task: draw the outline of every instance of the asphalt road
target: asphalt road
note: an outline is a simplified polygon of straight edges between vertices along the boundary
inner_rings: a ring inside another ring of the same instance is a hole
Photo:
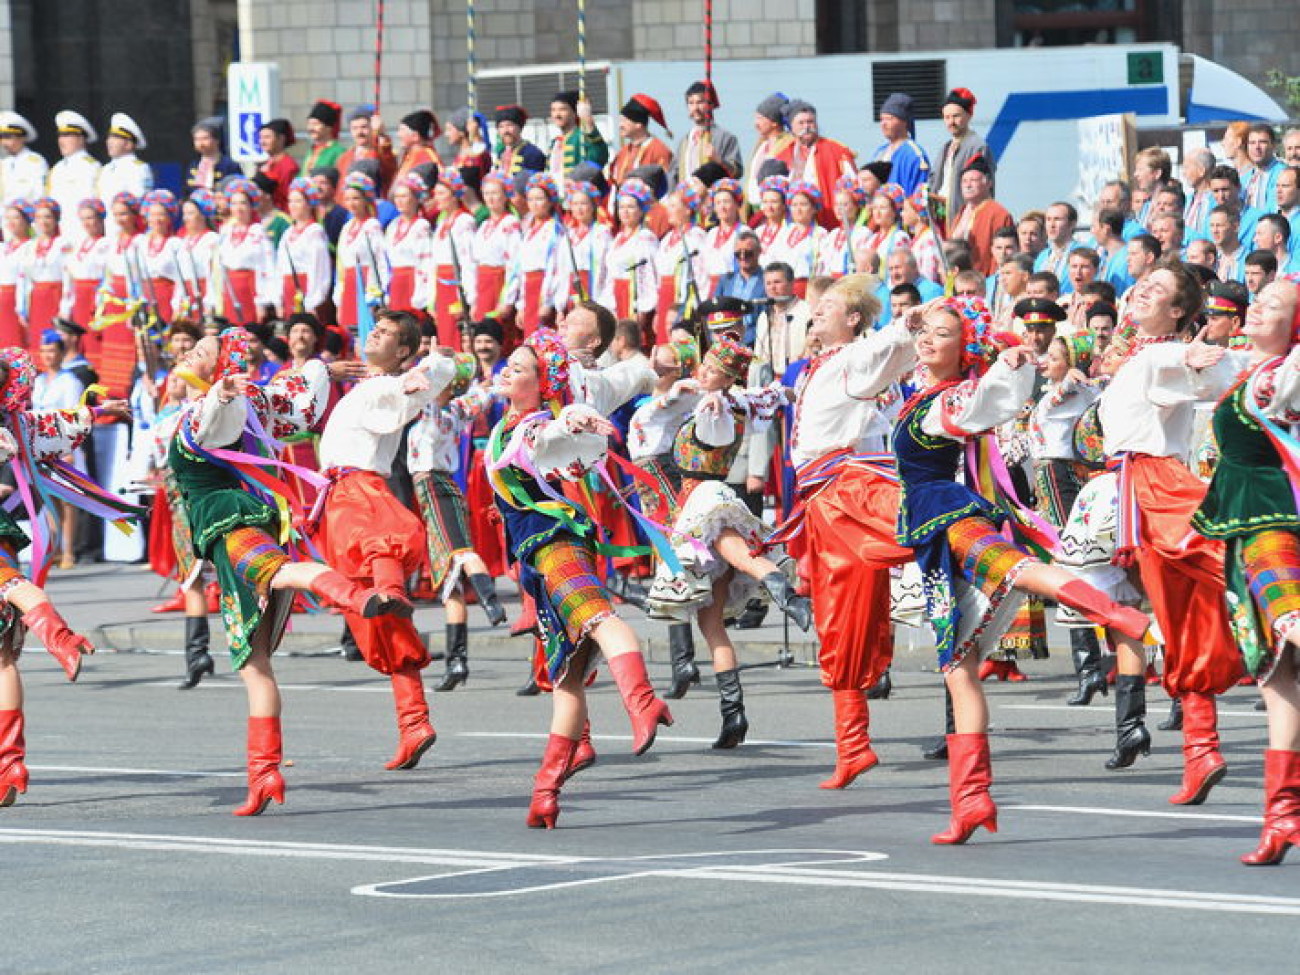
[[[1300,909],[1300,854],[1280,868],[1248,870],[1235,861],[1258,837],[1263,721],[1247,688],[1225,698],[1221,725],[1230,774],[1202,808],[1168,806],[1179,781],[1178,735],[1158,732],[1152,756],[1121,774],[1102,769],[1112,738],[1112,700],[1069,709],[1068,653],[1028,667],[1031,682],[991,685],[995,787],[1002,830],[955,849],[928,842],[947,822],[946,767],[919,754],[941,725],[943,697],[922,637],[906,633],[893,697],[872,707],[880,766],[841,793],[816,788],[833,763],[830,699],[811,668],[756,668],[745,675],[752,740],[731,754],[709,749],[719,718],[710,679],[673,707],[677,723],[644,758],[630,757],[627,721],[607,678],[591,691],[598,764],[565,787],[559,830],[526,830],[524,816],[547,725],[548,701],[513,696],[524,674],[522,643],[490,637],[473,616],[470,683],[454,693],[431,695],[440,740],[416,771],[383,771],[396,741],[390,694],[382,677],[327,652],[337,621],[299,616],[290,654],[276,660],[284,692],[288,801],[254,820],[229,815],[243,797],[243,692],[226,665],[196,692],[177,692],[178,654],[100,653],[71,686],[39,646],[25,652],[31,791],[0,815],[0,873],[5,903],[0,972],[238,972],[799,971],[1196,972],[1293,971]],[[57,575],[50,589],[73,623],[124,649],[179,647],[179,620],[148,615],[158,582],[135,567],[96,568]],[[742,650],[746,663],[770,662],[779,629],[769,626]],[[440,628],[440,612],[427,608],[417,621]],[[1152,728],[1167,701],[1153,688]]]

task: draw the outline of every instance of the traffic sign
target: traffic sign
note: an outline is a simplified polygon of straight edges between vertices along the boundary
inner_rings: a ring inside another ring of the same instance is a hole
[[[278,117],[280,113],[280,91],[279,68],[277,64],[254,62],[234,62],[229,65],[227,74],[229,115],[228,130],[230,134],[230,155],[238,162],[262,161],[265,157],[260,148],[258,136],[260,128],[268,120]]]

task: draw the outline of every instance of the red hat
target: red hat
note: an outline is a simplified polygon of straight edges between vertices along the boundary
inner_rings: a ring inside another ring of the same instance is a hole
[[[633,95],[621,110],[621,114],[634,122],[644,125],[651,119],[657,122],[671,137],[672,133],[668,128],[662,108],[656,100],[642,92]]]

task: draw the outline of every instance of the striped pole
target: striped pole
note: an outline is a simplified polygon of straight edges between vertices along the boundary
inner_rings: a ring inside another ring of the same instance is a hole
[[[705,32],[705,80],[712,85],[713,41],[713,0],[704,0]]]
[[[374,96],[373,101],[375,114],[380,114],[383,45],[385,0],[377,0],[376,39],[375,74]]]
[[[471,111],[477,111],[475,29],[476,10],[475,0],[467,0],[466,13],[467,72],[467,103]]]
[[[585,78],[586,70],[586,0],[577,0],[578,8],[577,33],[578,41],[579,83],[579,98],[585,100],[586,96]]]

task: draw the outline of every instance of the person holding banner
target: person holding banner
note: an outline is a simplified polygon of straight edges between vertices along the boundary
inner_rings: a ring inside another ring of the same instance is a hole
[[[337,247],[336,268],[332,298],[337,311],[338,325],[348,334],[354,334],[363,318],[369,319],[369,312],[362,313],[362,305],[383,304],[388,286],[389,272],[383,231],[375,215],[375,182],[362,173],[349,173],[343,181],[342,202],[351,216],[340,233]]]
[[[295,314],[304,312],[316,315],[329,298],[332,272],[329,242],[325,230],[315,217],[316,208],[322,197],[317,185],[309,178],[297,177],[289,184],[288,195],[289,215],[292,223],[282,236],[277,251],[276,274],[282,284],[277,310],[278,317],[286,320]]]
[[[230,218],[222,225],[216,259],[224,273],[224,286],[219,294],[209,294],[210,305],[224,309],[224,317],[237,325],[261,321],[263,306],[274,306],[277,301],[273,284],[275,263],[274,250],[257,212],[263,192],[250,180],[238,178],[228,182],[225,192],[230,206]]]
[[[474,247],[476,223],[464,203],[467,188],[458,170],[445,167],[439,174],[432,191],[432,202],[437,215],[432,235],[429,263],[435,274],[429,287],[430,307],[437,329],[437,345],[458,349],[462,346],[462,330],[466,325],[476,297],[477,274]]]

